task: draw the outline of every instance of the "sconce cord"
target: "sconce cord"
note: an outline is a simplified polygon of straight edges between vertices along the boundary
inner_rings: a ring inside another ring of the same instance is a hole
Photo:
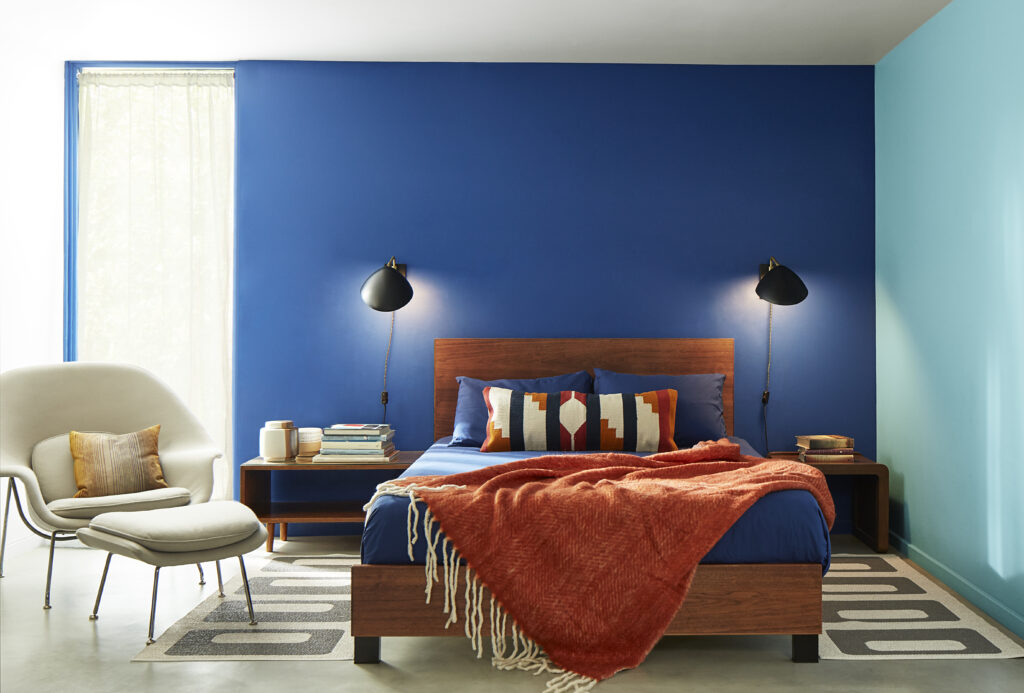
[[[389,334],[384,367],[384,378],[383,389],[381,393],[381,401],[383,408],[382,423],[386,423],[387,407],[388,402],[387,379],[388,368],[394,328],[395,314],[392,310],[391,315]]]
[[[768,446],[768,429],[767,408],[770,396],[770,374],[772,350],[772,327],[773,305],[769,302],[768,327],[768,353],[765,388],[762,394],[762,407],[763,429],[765,454],[767,455],[769,451]]]

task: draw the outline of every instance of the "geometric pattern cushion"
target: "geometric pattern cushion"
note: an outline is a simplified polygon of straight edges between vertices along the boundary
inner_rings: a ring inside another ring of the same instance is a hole
[[[74,475],[78,490],[74,497],[79,498],[132,493],[169,487],[164,479],[158,453],[158,439],[160,428],[159,424],[140,431],[121,435],[106,433],[86,433],[71,431],[69,435],[71,453],[74,460]]]
[[[706,440],[717,440],[727,435],[724,419],[723,388],[725,381],[725,374],[643,375],[621,373],[594,368],[594,393],[640,392],[662,389],[675,389],[678,393],[674,439],[680,448],[685,448]]]
[[[517,450],[587,450],[664,452],[678,449],[673,438],[676,415],[677,391],[670,389],[639,393],[594,394],[569,391],[546,393],[532,393],[489,386],[482,391],[488,411],[487,436],[481,448],[482,453]]]

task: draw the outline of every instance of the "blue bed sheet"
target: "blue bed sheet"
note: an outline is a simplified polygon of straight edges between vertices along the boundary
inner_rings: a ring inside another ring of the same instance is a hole
[[[744,513],[703,559],[701,563],[820,563],[826,572],[830,559],[830,544],[828,526],[817,502],[809,492],[801,490],[787,490],[768,494],[760,499]],[[408,499],[392,496],[385,496],[378,499],[369,510],[362,537],[362,562],[369,564],[409,564],[407,530]],[[429,448],[402,476],[410,476],[459,473],[506,462],[537,456],[538,452],[481,453],[477,448],[447,447],[447,438],[443,438]],[[426,542],[421,536],[414,547],[415,563],[423,564],[426,553]],[[744,454],[758,455],[745,440],[733,436],[732,441],[739,443]]]

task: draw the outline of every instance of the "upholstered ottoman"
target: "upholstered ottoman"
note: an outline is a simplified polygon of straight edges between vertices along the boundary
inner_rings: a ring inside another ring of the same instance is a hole
[[[77,530],[77,537],[82,543],[108,552],[91,618],[96,619],[111,558],[115,554],[136,559],[155,567],[147,644],[154,642],[153,635],[159,574],[160,568],[214,561],[217,569],[219,596],[224,597],[219,560],[238,556],[251,625],[256,625],[243,555],[261,545],[267,539],[267,532],[252,511],[243,504],[232,501],[215,501],[201,504],[143,511],[103,513],[93,518],[88,527]]]

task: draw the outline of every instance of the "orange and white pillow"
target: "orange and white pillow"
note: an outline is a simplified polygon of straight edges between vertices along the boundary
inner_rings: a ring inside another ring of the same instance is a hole
[[[488,411],[487,436],[481,448],[484,453],[515,450],[606,450],[659,452],[677,450],[673,439],[677,391],[669,389],[640,393],[593,394],[570,391],[547,393],[532,393],[489,386],[482,391]]]

